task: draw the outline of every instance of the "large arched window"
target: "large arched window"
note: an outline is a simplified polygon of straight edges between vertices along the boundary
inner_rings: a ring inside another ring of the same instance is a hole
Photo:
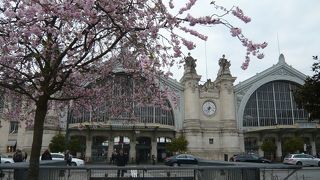
[[[166,108],[162,108],[158,106],[146,106],[136,107],[135,110],[135,114],[138,119],[139,122],[146,123],[157,123],[165,125],[169,125],[174,126],[174,118],[172,109],[168,100],[166,103]]]
[[[146,106],[148,105],[140,106],[135,106],[134,109],[134,114],[136,121],[136,122],[145,123],[155,123],[165,125],[173,126],[175,125],[174,120],[174,115],[169,101],[166,102],[166,107],[154,106]],[[106,122],[109,120],[117,121],[118,123],[122,121],[124,122],[128,120],[130,116],[124,116],[113,118],[115,117],[109,117],[108,108],[108,106],[104,106],[97,109],[99,114],[102,115],[96,118],[95,121],[100,122]],[[77,123],[90,122],[90,120],[91,116],[89,111],[82,111],[84,112],[76,116],[75,115],[71,115],[69,123]]]
[[[300,120],[307,120],[308,115],[303,109],[299,109],[297,106],[293,96],[293,91],[298,85],[292,82],[286,81],[272,81],[258,88],[250,97],[244,109],[243,122],[243,127],[254,126],[272,126],[277,124],[282,125],[292,125],[295,121]]]

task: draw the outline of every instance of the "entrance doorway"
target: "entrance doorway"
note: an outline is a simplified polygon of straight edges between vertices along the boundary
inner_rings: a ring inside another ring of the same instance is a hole
[[[162,162],[166,159],[164,158],[171,156],[171,154],[168,154],[170,153],[166,151],[166,144],[172,141],[170,140],[172,139],[165,137],[158,137],[157,140],[157,160],[158,162]]]
[[[136,161],[138,164],[141,163],[145,163],[149,162],[150,158],[151,148],[151,138],[147,137],[137,137],[136,152]]]
[[[128,137],[124,136],[118,136],[114,138],[114,144],[113,149],[117,151],[115,152],[119,152],[121,148],[123,150],[124,154],[127,154],[125,155],[129,156],[130,148],[130,139]]]
[[[92,154],[91,155],[92,161],[97,162],[106,162],[107,158],[108,148],[109,140],[108,142],[108,137],[104,136],[94,136],[92,140],[93,140],[91,150],[92,150]]]

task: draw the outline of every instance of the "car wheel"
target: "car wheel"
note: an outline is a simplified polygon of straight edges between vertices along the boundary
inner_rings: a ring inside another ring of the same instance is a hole
[[[300,161],[295,164],[301,166],[302,166],[302,161],[301,163]]]
[[[76,166],[78,165],[74,162],[71,162],[71,166]]]
[[[320,168],[320,162],[319,160],[318,165]]]
[[[178,167],[180,165],[177,163],[173,163],[173,167]]]

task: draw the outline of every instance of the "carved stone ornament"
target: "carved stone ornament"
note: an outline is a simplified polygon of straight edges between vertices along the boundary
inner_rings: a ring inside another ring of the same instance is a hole
[[[195,91],[198,86],[198,85],[197,81],[189,81],[187,85],[187,87],[192,89],[193,93]]]
[[[282,68],[272,74],[273,75],[291,75],[289,72]]]
[[[200,90],[206,92],[213,92],[216,87],[216,85],[213,81],[212,83],[210,78],[209,80],[208,78],[207,82],[206,82],[202,85],[200,85]]]

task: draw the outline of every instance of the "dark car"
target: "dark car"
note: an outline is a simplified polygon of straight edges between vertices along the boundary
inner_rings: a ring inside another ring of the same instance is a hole
[[[180,154],[178,155],[172,156],[165,159],[165,165],[172,166],[179,166],[184,164],[185,165],[193,165],[191,164],[195,165],[198,164],[198,160],[195,156],[188,154]]]
[[[246,162],[261,163],[271,163],[271,161],[258,156],[257,154],[238,154],[233,157],[233,161],[238,162]]]

